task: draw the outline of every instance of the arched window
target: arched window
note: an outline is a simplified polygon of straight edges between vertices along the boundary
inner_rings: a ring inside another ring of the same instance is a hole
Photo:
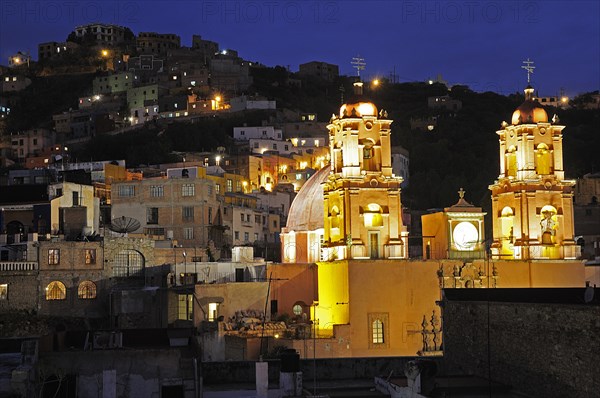
[[[517,163],[516,150],[515,146],[511,145],[508,149],[505,156],[506,164],[506,171],[505,173],[506,177],[516,177],[517,169]]]
[[[535,158],[536,173],[540,175],[547,175],[552,173],[552,153],[548,146],[544,143],[540,143],[537,147],[536,151]]]
[[[66,287],[62,282],[58,281],[51,281],[47,286],[45,290],[46,300],[66,300]]]
[[[364,211],[364,223],[365,227],[382,227],[383,223],[382,208],[378,204],[372,203],[367,205]]]
[[[339,213],[340,213],[339,209],[337,205],[333,205],[330,212],[331,228],[333,229],[337,229],[338,235],[339,233],[340,224],[340,220]]]
[[[83,281],[79,284],[78,291],[78,297],[81,299],[95,299],[96,297],[96,285],[93,281],[85,280],[87,281]]]
[[[373,321],[372,326],[372,340],[373,344],[383,344],[384,342],[384,326],[383,322],[379,319],[377,319]]]
[[[116,277],[143,277],[144,261],[144,257],[138,252],[134,250],[124,250],[116,255],[113,268],[113,275]]]
[[[541,243],[547,245],[551,245],[555,244],[555,239],[556,231],[558,227],[558,222],[556,216],[557,212],[556,208],[550,205],[544,205],[541,210],[541,219],[540,223],[541,233]]]

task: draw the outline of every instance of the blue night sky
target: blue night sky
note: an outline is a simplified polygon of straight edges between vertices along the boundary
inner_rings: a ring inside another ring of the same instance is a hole
[[[300,63],[316,60],[339,64],[341,74],[354,74],[349,61],[358,54],[365,58],[367,65],[363,75],[388,77],[394,69],[400,82],[422,80],[441,74],[450,84],[463,83],[478,91],[490,90],[506,94],[521,90],[526,84],[526,73],[520,68],[522,61],[528,57],[535,61],[536,69],[531,81],[541,95],[556,95],[562,87],[569,96],[600,89],[600,1],[451,1],[265,0],[128,1],[51,1],[1,0],[0,5],[0,61],[6,65],[9,56],[17,51],[28,51],[37,59],[37,44],[46,41],[63,41],[75,26],[92,22],[112,23],[129,27],[133,32],[148,31],[180,34],[183,45],[190,45],[192,33],[217,42],[221,48],[236,49],[243,58],[270,66],[283,65],[296,72]]]

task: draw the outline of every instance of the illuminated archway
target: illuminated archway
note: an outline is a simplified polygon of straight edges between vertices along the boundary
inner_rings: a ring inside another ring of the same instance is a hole
[[[557,212],[556,208],[550,205],[546,205],[542,207],[540,212],[541,218],[540,222],[541,234],[541,243],[544,245],[554,245],[556,242],[556,231],[558,227]]]
[[[505,155],[506,165],[506,169],[505,173],[506,177],[516,177],[517,173],[517,161],[516,150],[515,146],[511,145],[508,149]]]
[[[369,203],[366,207],[364,211],[364,223],[365,227],[383,227],[383,222],[382,209],[380,205],[373,203]]]
[[[552,173],[552,153],[548,146],[543,143],[537,145],[535,157],[536,169],[536,173],[540,175],[547,175]]]

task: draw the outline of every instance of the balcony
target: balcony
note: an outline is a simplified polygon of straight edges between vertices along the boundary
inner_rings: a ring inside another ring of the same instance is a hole
[[[21,261],[4,261],[0,263],[0,272],[9,271],[38,271],[39,267],[37,262]]]

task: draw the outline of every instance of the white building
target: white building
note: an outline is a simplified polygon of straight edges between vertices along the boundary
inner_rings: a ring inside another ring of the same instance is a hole
[[[235,112],[247,110],[266,110],[270,109],[275,110],[276,108],[276,101],[272,101],[262,97],[247,96],[243,95],[238,97],[231,98],[230,103],[231,108],[230,109],[231,112]]]
[[[272,126],[263,126],[251,127],[246,126],[242,127],[234,127],[234,140],[245,141],[252,139],[261,139],[282,140],[282,132],[280,129],[276,129]]]
[[[287,155],[297,152],[293,145],[290,141],[286,141],[271,139],[262,139],[254,138],[249,140],[249,146],[252,153],[262,154],[268,151],[275,151],[280,154]]]
[[[123,27],[111,24],[94,23],[92,24],[84,25],[76,27],[75,31],[76,37],[82,37],[87,34],[93,35],[98,44],[114,45],[124,41],[125,28]]]

